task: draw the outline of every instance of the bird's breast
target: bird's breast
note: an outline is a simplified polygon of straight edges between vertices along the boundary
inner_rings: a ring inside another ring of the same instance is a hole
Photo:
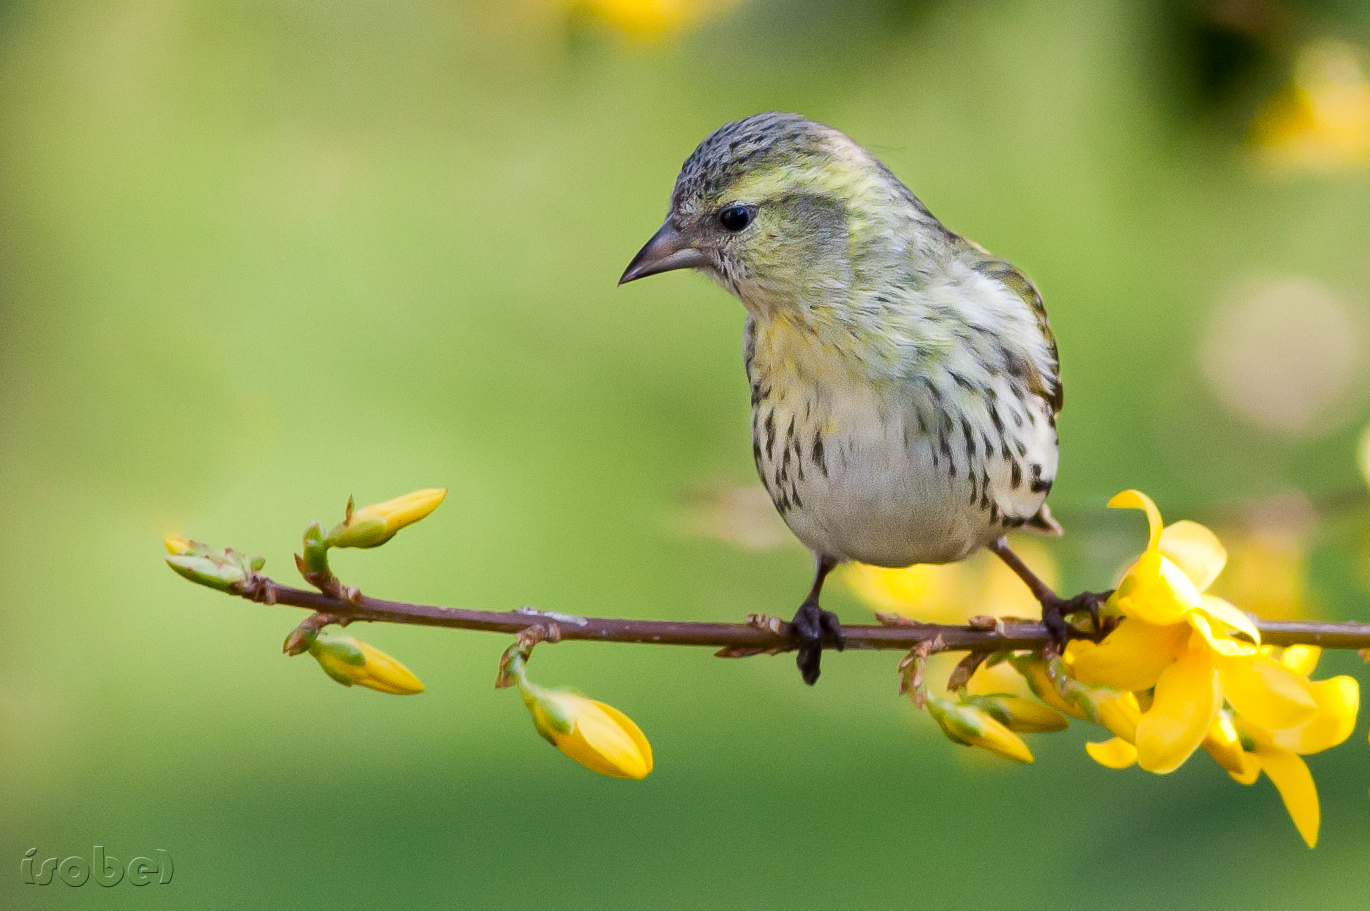
[[[969,380],[937,375],[872,378],[815,339],[777,337],[776,328],[748,325],[747,368],[751,385],[753,458],[764,486],[789,527],[811,549],[836,557],[889,566],[955,561],[1032,516],[1040,506],[1056,470],[1055,429],[1045,402],[1015,390],[1011,380],[987,375]]]

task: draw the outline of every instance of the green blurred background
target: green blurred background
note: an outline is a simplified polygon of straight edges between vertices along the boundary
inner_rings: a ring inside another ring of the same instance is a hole
[[[573,686],[627,711],[653,740],[658,768],[642,784],[597,778],[539,741],[515,693],[491,689],[501,636],[385,626],[358,633],[414,668],[429,690],[412,700],[343,688],[278,646],[302,612],[249,604],[187,585],[164,568],[160,538],[171,532],[260,553],[283,582],[307,520],[336,521],[349,492],[365,503],[429,485],[451,488],[445,506],[382,550],[338,556],[339,574],[374,595],[473,607],[726,620],[757,610],[789,616],[807,586],[810,559],[799,546],[731,547],[726,508],[700,527],[689,504],[752,484],[739,305],[702,278],[676,275],[615,289],[622,267],[662,219],[678,164],[717,125],[762,109],[795,110],[836,125],[876,151],[947,224],[1023,267],[1042,287],[1060,343],[1068,392],[1054,509],[1074,533],[1049,545],[1071,585],[1102,587],[1142,539],[1137,519],[1101,509],[1124,486],[1148,490],[1169,518],[1209,517],[1237,534],[1273,511],[1294,530],[1296,613],[1369,618],[1367,527],[1353,450],[1369,415],[1364,342],[1370,319],[1370,191],[1354,106],[1280,121],[1279,99],[1316,106],[1301,79],[1344,79],[1370,33],[1370,12],[1360,3],[904,3],[762,0],[730,6],[421,2],[8,1],[0,9],[0,630],[0,907],[854,908],[978,906],[1274,909],[1359,906],[1370,888],[1370,761],[1363,722],[1348,745],[1310,760],[1323,800],[1322,844],[1305,849],[1267,780],[1243,789],[1202,755],[1168,778],[1099,768],[1083,754],[1084,730],[1032,740],[1038,764],[1022,768],[952,746],[895,691],[894,654],[830,657],[820,686],[803,688],[789,657],[719,662],[702,650],[568,644],[540,649],[531,669],[540,683]],[[87,855],[96,843],[121,860],[167,848],[178,867],[168,886],[20,885],[20,856]],[[851,623],[870,612],[838,588],[830,602]],[[1320,672],[1364,673],[1354,655],[1327,655]]]

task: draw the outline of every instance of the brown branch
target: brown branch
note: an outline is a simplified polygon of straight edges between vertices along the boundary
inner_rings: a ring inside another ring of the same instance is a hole
[[[381,622],[515,634],[538,627],[558,639],[710,647],[731,650],[734,655],[787,652],[796,648],[788,622],[726,623],[599,618],[538,611],[528,608],[507,612],[460,609],[385,600],[357,594],[348,599],[282,585],[255,572],[247,582],[235,586],[235,593],[254,602],[290,605],[326,614],[330,623]],[[844,626],[848,649],[908,649],[940,638],[939,650],[988,652],[1039,649],[1052,641],[1045,626],[1037,621],[1001,620],[991,629],[983,623],[961,626],[900,621],[896,624]],[[1370,649],[1370,623],[1255,620],[1265,643],[1277,645],[1305,644],[1338,649]]]

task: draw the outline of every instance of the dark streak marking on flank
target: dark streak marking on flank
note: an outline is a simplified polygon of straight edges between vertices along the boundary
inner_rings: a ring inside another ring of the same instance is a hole
[[[991,421],[1001,438],[1005,432],[1005,427],[996,405],[992,399],[993,391],[991,387],[991,400],[988,404],[988,411]]]

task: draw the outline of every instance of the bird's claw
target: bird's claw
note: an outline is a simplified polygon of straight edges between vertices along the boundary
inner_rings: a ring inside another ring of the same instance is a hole
[[[846,640],[845,633],[835,613],[823,610],[816,600],[806,600],[800,607],[792,622],[793,633],[798,645],[796,662],[805,684],[814,685],[821,674],[821,654],[825,635],[831,638],[833,646],[840,651],[845,648]]]
[[[1090,592],[1085,592],[1068,599],[1064,599],[1057,596],[1042,602],[1042,622],[1047,628],[1052,644],[1052,650],[1058,653],[1063,651],[1072,627],[1066,618],[1074,614],[1082,612],[1088,613],[1091,621],[1091,633],[1096,636],[1103,632],[1099,613],[1101,605],[1107,600],[1108,594]]]

